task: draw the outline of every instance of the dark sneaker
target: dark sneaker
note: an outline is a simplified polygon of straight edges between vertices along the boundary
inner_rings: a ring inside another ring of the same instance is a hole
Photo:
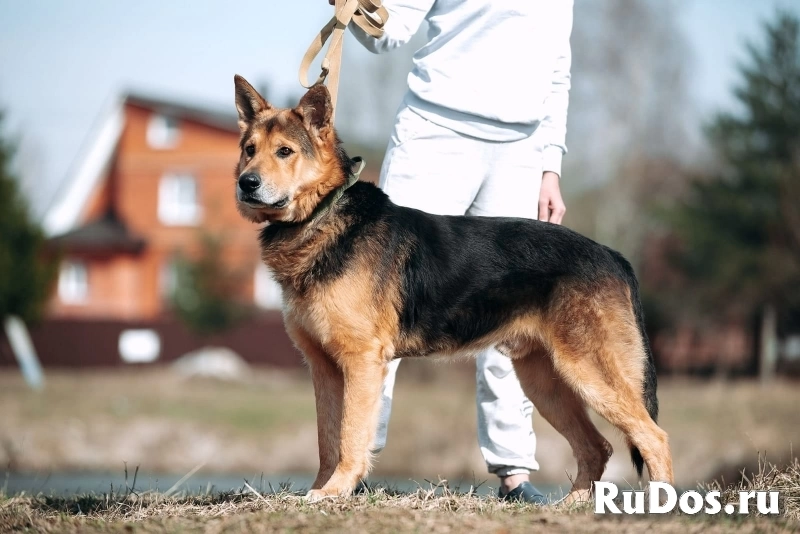
[[[544,505],[548,504],[547,498],[528,481],[522,483],[514,489],[504,495],[500,491],[497,496],[502,500],[528,503],[529,504]]]

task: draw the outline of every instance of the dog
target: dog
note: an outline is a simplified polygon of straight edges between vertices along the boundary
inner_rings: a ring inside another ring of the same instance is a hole
[[[657,425],[656,376],[634,272],[622,255],[562,226],[528,219],[433,215],[396,205],[375,185],[354,180],[353,161],[346,154],[331,121],[332,107],[328,89],[320,83],[310,88],[293,110],[273,107],[241,76],[234,78],[241,153],[235,172],[237,211],[253,223],[267,223],[260,232],[262,258],[283,290],[284,326],[309,366],[316,398],[320,470],[307,496],[311,500],[350,495],[360,479],[367,477],[371,462],[370,448],[377,424],[381,388],[388,363],[395,358],[470,354],[495,345],[511,359],[521,386],[543,417],[567,439],[577,460],[578,472],[566,502],[589,500],[593,481],[600,480],[613,449],[588,418],[589,406],[623,433],[640,477],[645,464],[651,480],[673,483],[672,461],[666,432]]]

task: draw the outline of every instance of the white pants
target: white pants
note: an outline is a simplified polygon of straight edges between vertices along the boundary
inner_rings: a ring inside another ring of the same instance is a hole
[[[538,201],[542,176],[542,148],[537,135],[515,142],[491,142],[465,136],[430,122],[403,105],[398,114],[381,171],[380,186],[396,204],[436,214],[453,215],[508,216],[536,219],[538,212]],[[524,395],[512,367],[511,360],[492,348],[481,353],[476,360],[478,431],[479,446],[490,473],[504,476],[529,472],[539,468],[535,458],[536,439],[532,429],[532,404]],[[392,401],[392,393],[399,359],[389,363],[389,372],[383,384],[381,410],[373,451],[378,452],[385,446]]]

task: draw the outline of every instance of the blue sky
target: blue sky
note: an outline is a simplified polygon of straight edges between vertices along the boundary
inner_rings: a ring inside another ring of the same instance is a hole
[[[139,0],[133,3],[102,0],[63,1],[47,0],[0,0],[0,108],[7,110],[7,128],[22,138],[22,159],[52,190],[65,174],[105,102],[116,93],[127,88],[232,110],[233,73],[239,73],[258,85],[268,81],[272,96],[279,102],[300,90],[297,75],[298,63],[310,41],[332,12],[326,0],[240,0],[236,2]],[[732,105],[728,90],[736,77],[736,61],[742,59],[743,39],[755,39],[759,34],[760,22],[773,14],[777,6],[800,13],[799,0],[677,0],[680,24],[693,52],[687,60],[697,109],[706,114],[718,108]],[[582,1],[576,0],[576,13]]]
[[[693,57],[688,58],[693,81],[691,89],[700,109],[707,113],[719,108],[732,106],[733,100],[730,93],[731,85],[737,81],[737,62],[746,59],[744,44],[747,40],[758,42],[761,32],[762,22],[772,17],[777,9],[788,11],[800,14],[800,0],[676,0],[679,16],[679,21],[692,48]]]

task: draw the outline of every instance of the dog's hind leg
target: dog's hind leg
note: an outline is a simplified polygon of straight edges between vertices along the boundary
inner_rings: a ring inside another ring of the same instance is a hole
[[[532,351],[527,355],[513,360],[514,368],[524,392],[534,404],[539,413],[567,440],[577,461],[578,470],[571,491],[562,502],[569,503],[590,500],[593,481],[599,480],[612,453],[612,446],[599,432],[590,419],[585,404],[554,370],[549,350],[537,342]]]
[[[386,364],[379,356],[371,357],[362,353],[345,358],[339,357],[344,386],[343,390],[340,431],[338,448],[339,454],[338,463],[329,479],[321,488],[309,490],[307,497],[312,501],[328,497],[345,496],[350,494],[359,480],[368,474],[370,467],[371,455],[369,448],[375,431],[380,404],[380,395],[382,383],[386,373]]]
[[[610,284],[606,287],[594,288],[591,293],[575,291],[562,297],[559,310],[554,313],[551,321],[554,369],[585,403],[622,432],[627,442],[638,450],[647,466],[651,480],[673,483],[672,463],[667,434],[652,420],[645,403],[647,357],[642,335],[639,331],[627,292]]]
[[[312,489],[319,489],[329,480],[339,462],[340,450],[340,437],[344,381],[342,371],[322,349],[319,345],[304,335],[298,329],[288,330],[303,354],[310,369],[315,395],[320,466],[317,476],[312,485]]]
[[[572,375],[579,378],[570,381],[572,386],[591,408],[617,428],[625,435],[626,441],[640,452],[648,469],[650,480],[673,483],[672,463],[667,434],[649,417],[642,398],[641,391],[632,389],[625,381],[614,376],[614,371],[609,370],[600,365],[588,365],[574,361],[556,364],[564,375]],[[592,358],[587,358],[590,362],[595,363]]]

